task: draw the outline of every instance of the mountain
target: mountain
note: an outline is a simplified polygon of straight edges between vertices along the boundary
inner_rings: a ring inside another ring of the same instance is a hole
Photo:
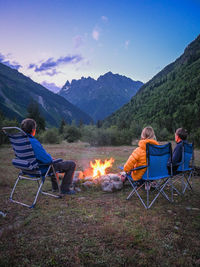
[[[69,123],[74,119],[78,124],[80,120],[85,123],[89,124],[92,120],[90,116],[86,114],[62,97],[48,90],[44,87],[39,84],[34,82],[29,78],[25,76],[16,70],[12,69],[5,65],[0,63],[0,109],[4,114],[7,117],[11,119],[15,118],[20,121],[26,117],[27,111],[27,107],[33,99],[38,103],[40,112],[46,121],[48,126],[59,126],[62,119]]]
[[[70,102],[84,111],[92,117],[94,121],[101,120],[115,111],[128,102],[131,98],[143,84],[142,82],[138,81],[134,81],[129,78],[122,76],[118,74],[114,74],[111,72],[109,72],[101,76],[96,80],[90,77],[86,78],[82,77],[81,79],[77,80],[72,80],[72,82],[67,81],[63,87],[58,94],[66,98]]]
[[[124,123],[123,127],[128,128],[132,124],[143,126],[149,124],[155,125],[160,130],[164,128],[173,133],[177,127],[185,127],[190,132],[196,131],[200,126],[200,34],[194,41],[187,46],[183,54],[175,61],[167,66],[150,80],[150,81],[143,85],[137,93],[131,100],[131,101],[105,120],[104,125],[119,125],[119,121]]]

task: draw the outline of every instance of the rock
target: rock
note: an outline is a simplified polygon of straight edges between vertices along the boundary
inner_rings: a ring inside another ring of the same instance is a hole
[[[87,181],[83,183],[83,186],[88,189],[89,188],[93,186],[95,184],[91,181]]]
[[[77,192],[81,192],[81,189],[79,187],[75,187],[74,190]]]
[[[83,177],[83,172],[81,171],[75,171],[74,174],[74,178],[77,178],[82,179]]]
[[[107,182],[111,180],[110,179],[109,175],[103,175],[99,177],[101,183],[102,182],[107,181]]]
[[[93,181],[93,177],[91,176],[87,176],[89,177],[85,177],[84,180],[87,181]]]
[[[74,177],[73,180],[73,184],[77,184],[80,180],[78,177]]]
[[[112,192],[114,187],[113,184],[114,183],[107,182],[103,182],[101,185],[102,190],[105,192]]]
[[[123,186],[123,182],[120,180],[118,181],[112,181],[114,189],[119,190],[121,190]]]
[[[108,175],[110,179],[110,180],[115,181],[120,181],[121,180],[119,176],[116,174],[110,174]]]

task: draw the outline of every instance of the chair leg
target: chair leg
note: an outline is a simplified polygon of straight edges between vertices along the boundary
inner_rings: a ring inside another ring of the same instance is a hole
[[[186,182],[183,181],[184,185],[184,187],[182,191],[182,194],[184,194],[187,188],[191,190],[193,190],[192,185],[191,187],[190,181],[192,178],[193,173],[191,172],[188,178],[187,178],[185,174],[184,177],[182,178],[184,178]]]
[[[16,188],[17,184],[18,183],[20,179],[20,175],[18,175],[18,177],[12,190],[9,198],[12,202],[13,200],[13,195]]]

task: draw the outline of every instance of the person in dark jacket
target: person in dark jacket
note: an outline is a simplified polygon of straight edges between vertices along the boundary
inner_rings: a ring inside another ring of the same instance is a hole
[[[182,156],[183,142],[187,142],[187,130],[186,130],[183,128],[178,128],[175,133],[175,139],[176,143],[177,143],[172,155],[172,170],[173,174],[177,174],[178,172],[177,170],[179,166],[179,164],[182,160]],[[168,162],[168,169],[170,172],[170,162]]]
[[[53,159],[49,153],[47,153],[39,141],[35,138],[34,138],[36,131],[36,124],[35,120],[28,118],[24,119],[21,123],[21,129],[28,135],[30,143],[31,143],[35,156],[39,164],[50,164],[53,160]],[[76,165],[75,162],[71,161],[64,161],[60,162],[54,163],[54,167],[56,172],[60,172],[64,173],[64,176],[62,180],[61,187],[61,193],[64,194],[68,194],[70,195],[75,194],[75,190],[70,190],[70,187],[72,182],[75,169]],[[53,175],[51,178],[53,191],[59,190],[58,189],[58,185],[57,184],[56,179]],[[41,170],[43,174],[47,171],[47,167],[42,167]]]

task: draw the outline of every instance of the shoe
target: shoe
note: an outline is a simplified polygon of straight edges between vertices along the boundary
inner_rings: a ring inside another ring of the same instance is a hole
[[[73,195],[76,194],[76,191],[72,190],[67,190],[69,191],[64,190],[60,192],[62,193],[60,194],[67,195],[65,194],[69,195]]]

